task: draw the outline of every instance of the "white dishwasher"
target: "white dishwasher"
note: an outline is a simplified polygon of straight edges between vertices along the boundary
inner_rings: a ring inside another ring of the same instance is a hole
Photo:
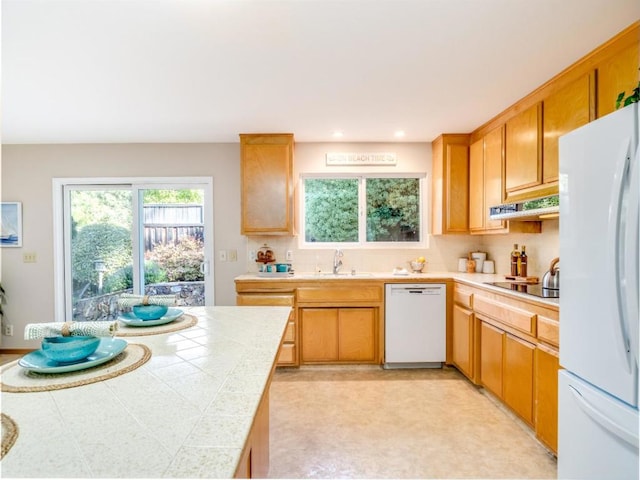
[[[385,368],[440,368],[446,359],[446,284],[426,283],[407,284],[397,283],[395,284],[385,284]]]

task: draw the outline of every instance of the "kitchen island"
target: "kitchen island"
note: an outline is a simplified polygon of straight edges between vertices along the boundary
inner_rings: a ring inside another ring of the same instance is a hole
[[[133,371],[105,380],[71,388],[39,392],[1,393],[2,413],[12,418],[19,430],[18,439],[0,463],[3,477],[125,478],[225,478],[249,476],[265,476],[268,471],[268,395],[276,358],[291,309],[287,307],[192,307],[184,312],[197,318],[197,324],[187,329],[164,334],[127,337],[127,343],[145,345],[151,354],[150,359]]]

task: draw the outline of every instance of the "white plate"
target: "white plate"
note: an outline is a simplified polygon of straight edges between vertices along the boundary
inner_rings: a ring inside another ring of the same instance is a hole
[[[120,354],[127,347],[127,341],[119,338],[102,338],[96,351],[84,359],[73,363],[60,363],[50,359],[43,354],[42,350],[37,350],[29,353],[20,359],[18,363],[22,367],[35,372],[44,373],[63,373],[81,370],[93,367],[99,365],[108,361]]]
[[[169,308],[166,314],[161,318],[153,320],[143,320],[137,317],[131,312],[124,313],[119,316],[118,319],[127,325],[133,327],[147,327],[161,325],[169,323],[177,319],[183,314],[183,310],[176,308]]]

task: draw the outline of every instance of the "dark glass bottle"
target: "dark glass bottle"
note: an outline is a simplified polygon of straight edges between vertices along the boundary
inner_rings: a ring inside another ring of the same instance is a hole
[[[525,277],[527,276],[527,269],[528,257],[526,253],[526,246],[524,245],[523,244],[522,249],[520,256],[520,267],[519,272],[520,276]]]

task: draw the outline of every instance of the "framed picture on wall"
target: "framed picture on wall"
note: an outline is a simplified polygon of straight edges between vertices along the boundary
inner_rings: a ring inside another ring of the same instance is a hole
[[[22,211],[21,202],[0,202],[1,211],[0,212],[1,223],[0,230],[0,247],[22,247]]]

